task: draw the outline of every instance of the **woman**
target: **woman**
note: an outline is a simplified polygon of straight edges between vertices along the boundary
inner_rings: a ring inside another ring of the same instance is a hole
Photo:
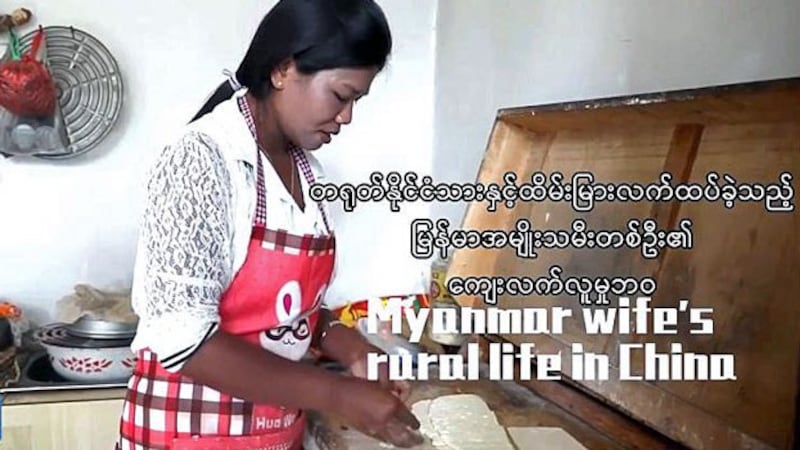
[[[368,345],[358,332],[333,322],[323,300],[334,269],[334,240],[325,208],[308,197],[309,185],[322,177],[321,167],[309,152],[319,148],[351,120],[354,102],[368,93],[372,80],[384,66],[391,49],[391,35],[381,8],[371,0],[280,0],[262,21],[234,78],[221,85],[191,123],[160,154],[150,176],[134,277],[133,305],[141,320],[132,347],[139,355],[122,414],[119,449],[301,449],[305,418],[301,411],[309,409],[338,415],[359,429],[403,448],[419,444],[418,423],[402,402],[408,390],[389,381],[384,369],[381,382],[364,381],[366,353],[378,350]],[[301,361],[311,347],[349,367],[355,376],[340,375]]]

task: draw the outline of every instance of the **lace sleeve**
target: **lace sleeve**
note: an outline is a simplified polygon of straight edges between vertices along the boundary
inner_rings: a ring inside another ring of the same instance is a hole
[[[232,275],[232,192],[229,173],[219,150],[214,142],[201,134],[187,134],[179,142],[166,148],[154,165],[147,186],[146,205],[142,224],[139,248],[143,268],[137,291],[142,294],[134,298],[134,307],[140,319],[139,345],[151,348],[167,371],[177,371],[199,346],[215,332],[219,323],[218,302]]]

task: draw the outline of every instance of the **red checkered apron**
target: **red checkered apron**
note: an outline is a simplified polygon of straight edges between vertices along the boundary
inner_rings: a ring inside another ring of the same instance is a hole
[[[260,405],[230,396],[195,382],[183,375],[166,371],[148,349],[139,353],[138,363],[129,382],[120,428],[119,450],[159,449],[172,450],[202,449],[207,450],[252,449],[293,450],[302,448],[305,420],[301,411],[274,405]],[[257,206],[253,229],[246,260],[220,301],[221,329],[274,353],[295,361],[301,359],[307,352],[316,323],[321,302],[332,275],[335,244],[324,210],[320,207],[328,234],[320,237],[293,235],[281,230],[268,229],[266,225],[266,203],[263,182],[263,168],[259,156],[257,167]],[[310,166],[302,151],[294,149],[290,152],[309,184],[315,182]],[[240,97],[239,106],[254,134],[252,116],[244,99]]]

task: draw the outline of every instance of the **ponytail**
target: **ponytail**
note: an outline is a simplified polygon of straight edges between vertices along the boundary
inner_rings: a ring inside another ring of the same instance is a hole
[[[219,104],[231,98],[234,94],[234,90],[229,81],[225,81],[218,86],[218,87],[198,112],[190,122],[193,122],[212,111]]]

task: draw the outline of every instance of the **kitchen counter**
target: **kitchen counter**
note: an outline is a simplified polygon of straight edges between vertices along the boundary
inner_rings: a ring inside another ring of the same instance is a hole
[[[4,406],[23,404],[56,403],[63,402],[124,399],[126,382],[95,383],[65,380],[56,374],[48,362],[46,352],[34,349],[32,350],[20,350],[16,356],[16,361],[20,369],[19,379],[0,389]]]
[[[78,386],[78,387],[60,389],[56,390],[43,388],[18,391],[12,390],[9,392],[5,388],[1,393],[3,398],[2,402],[3,406],[27,404],[59,403],[63,402],[107,400],[119,400],[124,399],[126,391],[124,387],[87,388]]]
[[[125,383],[111,383],[103,384],[71,381],[60,378],[51,365],[46,352],[34,347],[26,347],[15,354],[15,362],[19,370],[10,371],[8,379],[13,380],[0,390],[2,397],[2,439],[0,443],[0,450],[39,449],[78,450],[113,448],[118,436],[120,416],[123,410],[123,402],[126,395]]]
[[[413,390],[407,403],[409,406],[420,400],[431,399],[445,395],[468,393],[480,396],[495,413],[500,424],[506,427],[560,427],[588,448],[595,449],[619,449],[624,448],[554,404],[538,396],[531,391],[513,382],[488,380],[488,365],[481,364],[481,379],[476,381],[443,381],[436,379],[412,382]],[[313,413],[309,414],[309,422],[307,442],[309,447],[324,450],[374,449],[387,448],[386,445],[344,425],[336,418]]]
[[[20,391],[3,394],[2,417],[2,441],[0,441],[0,450],[43,449],[74,450],[105,449],[113,449],[119,433],[120,419],[123,409],[124,389],[116,388],[104,388],[94,389],[76,388],[61,390],[42,390]]]

